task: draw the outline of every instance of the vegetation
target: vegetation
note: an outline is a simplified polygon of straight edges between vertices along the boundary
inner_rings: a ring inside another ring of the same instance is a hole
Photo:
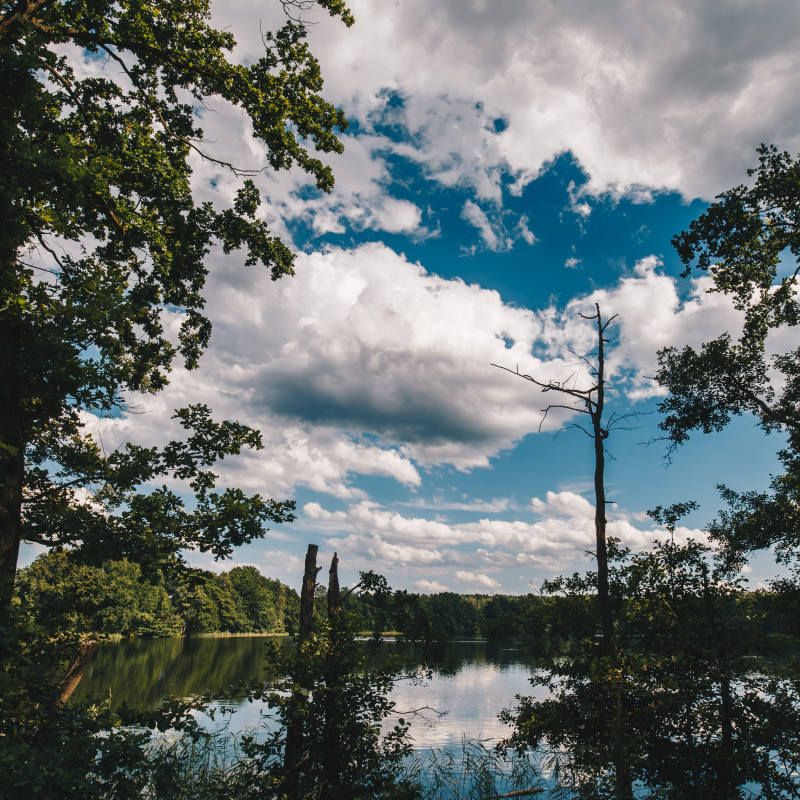
[[[240,567],[218,574],[200,570],[188,570],[168,582],[159,570],[145,580],[140,566],[127,560],[106,562],[100,567],[87,566],[74,551],[55,551],[41,556],[18,575],[15,601],[21,610],[37,625],[53,634],[110,635],[153,637],[211,632],[249,633],[286,633],[296,630],[299,610],[299,597],[295,591],[277,581],[264,577],[252,566]]]
[[[720,489],[727,506],[708,529],[722,550],[671,541],[636,556],[606,538],[604,462],[610,423],[604,417],[606,320],[596,308],[597,354],[586,389],[522,376],[588,414],[595,455],[596,569],[548,582],[549,598],[390,592],[383,579],[368,572],[353,590],[340,591],[335,557],[326,591],[316,593],[316,549],[310,551],[301,595],[247,566],[216,574],[187,568],[181,552],[189,547],[221,558],[263,534],[267,523],[292,521],[295,504],[218,486],[214,463],[262,444],[259,432],[234,420],[217,421],[202,403],[175,410],[184,438],[151,447],[127,444],[108,454],[86,431],[86,419],[121,413],[131,392],[159,392],[177,360],[194,369],[212,333],[203,298],[208,252],[244,249],[247,267],[261,265],[274,281],[293,273],[293,254],[262,222],[253,171],[300,166],[327,192],[334,177],[314,152],[340,152],[345,116],[323,98],[320,67],[307,46],[305,25],[290,16],[278,31],[264,33],[264,56],[247,67],[230,61],[235,39],[211,26],[208,0],[61,2],[5,3],[0,11],[0,77],[6,93],[0,138],[0,551],[0,779],[7,797],[122,798],[195,796],[285,798],[418,798],[424,790],[406,770],[410,747],[404,718],[382,735],[380,727],[395,711],[386,694],[402,672],[390,659],[368,669],[358,632],[392,628],[437,654],[442,634],[504,636],[522,633],[574,641],[566,657],[546,659],[534,683],[548,689],[546,699],[524,698],[504,716],[515,728],[506,743],[516,796],[537,792],[529,754],[543,753],[564,797],[633,799],[635,791],[666,800],[735,800],[755,791],[766,797],[800,797],[800,691],[795,668],[781,672],[768,658],[796,643],[800,563],[800,348],[775,351],[775,341],[792,341],[800,320],[800,160],[764,145],[753,185],[732,188],[673,241],[687,271],[699,270],[744,313],[739,336],[724,332],[698,349],[661,351],[656,379],[668,390],[662,425],[673,451],[696,431],[720,430],[735,414],[754,414],[765,430],[785,434],[781,468],[767,492]],[[293,653],[274,652],[271,684],[250,687],[250,698],[265,701],[279,724],[269,737],[244,736],[235,767],[215,759],[193,715],[209,698],[167,703],[158,711],[67,702],[102,635],[162,637],[211,631],[297,633]],[[227,164],[206,151],[195,108],[212,100],[240,107],[264,149],[264,165]],[[446,753],[429,769],[441,791],[491,797],[502,755],[469,745],[457,765]],[[189,156],[213,163],[237,182],[231,207],[194,202]],[[771,547],[793,575],[766,593],[744,592],[740,572],[750,552]],[[17,575],[18,546],[23,539],[44,545],[49,552]],[[651,512],[670,530],[693,504],[685,502]],[[349,26],[353,20],[342,0],[314,1]],[[106,58],[119,69],[86,77],[85,61]],[[155,743],[148,729],[174,733],[174,744]],[[283,0],[284,10],[305,9],[312,0]],[[188,775],[181,758],[196,759]]]
[[[685,276],[694,268],[709,273],[713,282],[710,291],[727,294],[744,315],[743,329],[735,343],[727,331],[698,350],[688,347],[680,351],[670,347],[659,353],[660,367],[656,378],[670,393],[659,409],[666,415],[661,425],[673,446],[680,446],[694,430],[706,433],[724,428],[733,415],[753,414],[767,432],[778,431],[786,435],[787,445],[778,452],[785,472],[772,478],[770,491],[739,493],[720,487],[728,508],[709,529],[733,559],[744,557],[750,552],[775,546],[779,560],[797,570],[800,538],[800,348],[779,352],[780,342],[795,342],[800,316],[800,160],[763,144],[759,149],[759,166],[747,172],[756,178],[753,187],[739,186],[726,192],[673,241],[686,267]]]
[[[708,548],[693,542],[683,546],[661,542],[649,553],[634,555],[611,542],[609,579],[614,592],[616,632],[619,650],[618,680],[611,683],[595,632],[599,626],[597,612],[575,617],[576,644],[568,658],[549,663],[532,681],[548,690],[547,699],[521,698],[519,707],[503,716],[516,730],[504,745],[521,753],[538,748],[558,779],[564,798],[614,797],[620,795],[618,758],[624,758],[626,779],[657,791],[657,797],[676,798],[699,796],[721,800],[751,797],[746,785],[757,785],[764,796],[796,796],[800,722],[796,679],[772,670],[770,658],[785,661],[787,637],[772,626],[776,598],[743,590],[737,570],[711,558]],[[561,593],[593,611],[594,573],[556,578],[544,587]],[[623,711],[619,729],[609,726],[615,690]]]
[[[40,556],[31,566],[19,571],[14,602],[38,625],[54,634],[74,633],[152,637],[218,632],[233,633],[296,633],[299,627],[300,599],[296,591],[274,579],[263,577],[254,566],[236,567],[218,574],[198,569],[187,570],[167,579],[159,569],[145,577],[141,566],[127,560],[108,561],[97,567],[86,564],[78,552],[58,550]],[[549,633],[550,619],[546,601],[538,596],[466,595],[446,592],[430,595],[403,594],[407,604],[389,603],[377,594],[351,594],[348,598],[348,612],[357,620],[361,631],[406,631],[412,623],[418,627],[423,620],[440,636],[482,636],[493,640]],[[327,617],[326,596],[324,591],[316,599],[317,614]]]
[[[9,90],[0,135],[0,171],[4,177],[0,250],[0,610],[10,602],[20,539],[76,548],[95,564],[127,558],[150,570],[180,568],[180,549],[190,546],[223,558],[235,546],[262,535],[265,523],[291,520],[293,503],[249,496],[231,487],[218,492],[211,466],[221,458],[262,445],[259,433],[234,421],[214,422],[207,406],[194,405],[175,411],[188,438],[159,447],[126,446],[107,455],[85,431],[86,416],[118,413],[128,392],[157,392],[167,384],[170,367],[179,356],[188,368],[195,368],[212,330],[203,312],[207,253],[216,245],[226,253],[244,247],[247,266],[263,265],[274,280],[292,274],[293,255],[257,216],[261,198],[248,172],[297,166],[311,174],[321,190],[331,190],[333,175],[308,149],[329,152],[343,149],[336,132],[346,128],[345,116],[322,98],[320,67],[305,43],[305,26],[289,18],[279,31],[264,33],[265,55],[247,67],[229,61],[235,42],[231,34],[211,27],[209,0],[71,3],[43,1],[25,4],[6,3],[0,13],[0,77]],[[206,151],[195,108],[214,100],[242,108],[264,150],[264,164],[225,164]],[[195,203],[190,186],[192,153],[237,177],[240,187],[230,208]],[[84,78],[83,59],[108,58],[117,68]],[[352,19],[341,0],[319,0],[318,4],[351,25]],[[192,501],[166,487],[146,488],[170,477],[183,482]],[[177,341],[167,332],[174,323]]]
[[[797,501],[800,418],[800,349],[769,356],[773,333],[784,333],[800,324],[797,283],[800,266],[800,163],[773,148],[761,147],[755,185],[729,190],[674,241],[689,273],[693,265],[712,274],[712,291],[727,293],[744,315],[743,330],[735,345],[727,332],[697,351],[691,348],[662,350],[657,378],[671,392],[660,408],[666,415],[661,425],[675,449],[695,430],[707,432],[724,428],[733,414],[754,413],[767,431],[780,430],[788,434],[788,446],[779,453],[786,473],[773,479],[770,492],[737,493],[720,486],[728,507],[708,529],[723,546],[717,554],[698,544],[658,544],[651,552],[635,556],[613,545],[609,550],[614,652],[610,657],[608,627],[592,610],[605,582],[599,571],[550,581],[544,589],[563,594],[585,613],[573,616],[574,632],[582,631],[581,645],[567,659],[551,662],[532,682],[548,688],[548,699],[520,698],[519,707],[504,714],[516,729],[504,746],[523,752],[535,747],[547,753],[563,797],[631,799],[636,786],[649,797],[725,799],[800,796],[800,717],[796,666],[784,674],[754,657],[787,653],[786,637],[776,632],[776,610],[781,602],[794,609],[797,596]],[[794,568],[794,580],[774,582],[777,596],[743,592],[740,572],[748,552],[775,545],[779,559]],[[691,501],[650,512],[673,533],[677,520],[697,506]]]

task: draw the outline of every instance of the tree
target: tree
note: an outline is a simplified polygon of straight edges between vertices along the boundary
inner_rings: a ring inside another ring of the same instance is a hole
[[[764,611],[751,593],[744,591],[738,568],[713,557],[709,548],[699,543],[658,542],[651,551],[635,555],[609,541],[610,587],[618,602],[619,667],[625,687],[622,697],[625,722],[624,758],[630,778],[639,782],[641,796],[678,800],[701,797],[710,800],[733,800],[740,797],[797,797],[798,738],[800,723],[797,680],[753,658],[785,651],[785,641],[778,649],[770,642]],[[514,724],[514,732],[504,745],[521,750],[537,748],[567,797],[594,798],[614,796],[615,776],[609,768],[614,758],[607,731],[607,693],[597,675],[591,628],[570,616],[575,641],[569,658],[558,658],[531,681],[547,690],[536,697],[522,697],[516,710],[504,712],[503,719]],[[590,574],[555,578],[544,585],[542,590],[563,593],[566,599],[581,600],[594,591],[595,575]],[[673,509],[651,511],[656,519],[674,528]]]
[[[544,392],[552,392],[572,399],[572,404],[552,403],[543,410],[545,417],[552,409],[565,409],[587,415],[591,424],[588,430],[579,425],[574,425],[585,432],[593,441],[594,457],[595,533],[597,571],[597,595],[603,638],[603,649],[610,657],[614,651],[614,637],[613,614],[608,583],[608,574],[606,501],[604,477],[605,465],[605,442],[608,437],[615,418],[611,418],[610,422],[605,420],[605,346],[609,341],[605,336],[607,328],[615,320],[615,315],[603,321],[599,306],[595,303],[596,313],[591,316],[580,315],[585,319],[595,321],[598,345],[595,364],[584,356],[578,356],[588,367],[594,382],[585,388],[577,388],[576,380],[564,381],[543,381],[526,374],[514,373],[538,386]]]
[[[693,431],[709,432],[723,430],[733,415],[754,414],[766,431],[781,431],[788,435],[788,445],[778,453],[786,473],[773,479],[770,492],[737,493],[721,487],[729,508],[709,529],[734,555],[777,544],[779,556],[790,562],[796,558],[800,541],[800,521],[797,510],[800,499],[800,347],[769,355],[779,341],[793,342],[792,332],[800,323],[800,297],[797,290],[800,271],[800,160],[763,144],[759,149],[759,166],[747,172],[756,178],[752,186],[738,186],[724,193],[686,230],[672,239],[685,268],[684,278],[695,268],[712,276],[711,291],[727,294],[744,316],[742,331],[735,342],[727,331],[701,347],[667,348],[659,353],[659,369],[655,378],[670,392],[659,408],[666,416],[661,425],[673,447],[684,443]]]
[[[390,731],[382,732],[381,724],[395,712],[394,703],[386,696],[401,672],[398,662],[388,657],[372,668],[366,664],[365,643],[358,640],[364,622],[347,611],[347,601],[358,591],[390,595],[385,579],[372,573],[361,573],[361,580],[352,590],[340,591],[337,554],[332,559],[325,596],[327,613],[320,613],[313,603],[318,585],[317,546],[312,544],[307,549],[301,597],[300,627],[294,654],[286,660],[274,653],[274,674],[284,676],[276,685],[258,688],[253,696],[266,699],[279,724],[272,736],[261,742],[250,736],[243,739],[243,752],[252,759],[257,771],[256,786],[270,795],[295,800],[313,797],[328,800],[346,800],[353,797],[418,798],[417,789],[402,778],[402,761],[411,752],[406,721],[401,717]]]
[[[197,547],[221,556],[262,532],[264,522],[290,520],[292,504],[214,490],[216,478],[208,468],[218,459],[261,444],[257,432],[232,422],[214,423],[207,408],[198,405],[176,412],[189,437],[160,449],[129,446],[106,457],[84,431],[85,414],[111,414],[125,408],[125,392],[155,392],[164,387],[175,359],[194,369],[212,329],[203,312],[204,258],[215,244],[226,253],[245,247],[247,266],[266,266],[273,280],[292,273],[293,255],[259,218],[260,195],[246,168],[220,161],[204,151],[195,108],[213,99],[241,107],[265,150],[265,169],[285,169],[295,164],[312,175],[321,191],[332,187],[332,171],[309,151],[338,152],[343,148],[335,132],[346,129],[344,114],[322,99],[320,67],[307,47],[299,13],[311,4],[286,0],[282,6],[294,14],[278,32],[264,34],[265,55],[247,67],[229,61],[233,35],[210,27],[209,0],[169,0],[74,3],[56,0],[6,1],[0,8],[0,82],[4,87],[4,113],[0,122],[0,215],[4,221],[0,235],[0,610],[10,602],[20,539],[74,546],[91,541],[91,550],[103,558],[154,554],[174,559],[180,547]],[[190,156],[203,158],[241,178],[233,207],[220,209],[192,198]],[[143,493],[142,485],[168,475],[189,481],[196,496],[195,510],[188,511],[179,497],[165,488]],[[342,0],[317,0],[317,4],[349,25],[353,20]],[[81,76],[82,59],[106,59],[102,75]],[[177,342],[170,341],[165,320],[179,321]],[[109,553],[116,541],[132,552]],[[95,503],[79,502],[86,488]]]
[[[259,432],[233,421],[214,422],[207,406],[193,405],[175,411],[186,438],[156,447],[127,446],[108,454],[85,431],[85,419],[125,412],[128,393],[162,390],[175,362],[194,369],[212,331],[204,310],[205,258],[215,245],[226,254],[243,248],[245,265],[266,267],[273,281],[293,273],[293,255],[259,217],[261,197],[252,177],[261,170],[301,167],[323,192],[333,187],[333,173],[313,153],[342,151],[337,132],[346,129],[345,116],[322,97],[321,69],[306,44],[300,13],[311,5],[304,0],[283,0],[290,17],[278,31],[264,33],[264,56],[246,67],[230,60],[234,37],[211,26],[209,0],[88,0],[4,0],[0,6],[0,80],[5,104],[0,120],[0,518],[0,735],[4,786],[14,786],[15,796],[97,796],[91,776],[112,736],[99,736],[129,718],[60,708],[57,667],[73,662],[72,680],[87,651],[77,624],[56,642],[11,605],[20,539],[51,547],[65,546],[95,569],[110,560],[138,563],[148,581],[162,568],[170,581],[182,570],[181,548],[196,548],[219,557],[262,534],[266,523],[292,520],[293,502],[246,495],[238,489],[217,490],[213,463],[246,447],[261,448]],[[264,148],[264,161],[252,169],[221,161],[205,150],[196,110],[213,101],[239,106]],[[220,208],[193,200],[191,158],[203,159],[234,175],[240,184],[231,207]],[[352,18],[342,0],[317,0],[316,4],[351,25]],[[163,484],[168,480],[186,481],[194,496],[189,502]],[[62,736],[86,757],[64,760]],[[102,72],[84,69],[86,61],[106,61]],[[166,612],[162,591],[149,614]],[[173,725],[165,711],[157,725]]]
[[[231,583],[241,599],[244,610],[249,620],[249,630],[271,632],[275,631],[280,624],[276,614],[276,598],[270,588],[268,580],[262,576],[255,567],[251,566],[233,568],[229,573]]]
[[[572,404],[552,403],[544,409],[545,416],[553,409],[576,411],[589,417],[589,428],[575,425],[592,439],[594,452],[595,538],[597,572],[593,576],[602,633],[601,648],[603,659],[595,664],[594,672],[603,677],[594,688],[608,702],[608,735],[614,772],[612,780],[613,796],[621,800],[628,800],[633,797],[624,740],[625,731],[623,687],[621,680],[620,657],[615,634],[613,600],[609,586],[609,575],[605,483],[605,443],[613,426],[623,418],[613,415],[605,419],[605,393],[606,389],[605,360],[606,331],[617,315],[603,320],[599,304],[595,304],[596,314],[580,317],[594,322],[597,329],[597,344],[596,359],[593,363],[588,357],[576,354],[586,365],[593,380],[586,388],[580,388],[575,375],[568,381],[542,381],[530,375],[519,375],[540,388],[544,392],[553,392],[572,400]]]

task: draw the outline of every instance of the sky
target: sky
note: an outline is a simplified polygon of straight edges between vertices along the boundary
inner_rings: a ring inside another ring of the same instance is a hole
[[[581,314],[614,315],[607,358],[609,408],[629,416],[608,439],[609,533],[637,551],[666,535],[645,513],[653,507],[692,499],[702,504],[676,535],[698,538],[720,506],[717,483],[739,490],[766,488],[782,441],[741,417],[722,434],[697,435],[668,461],[658,425],[659,389],[652,380],[659,348],[699,343],[740,327],[738,314],[702,277],[685,278],[670,241],[722,191],[745,181],[761,141],[800,152],[800,5],[794,0],[666,0],[659,3],[613,0],[485,0],[354,0],[352,29],[320,12],[308,12],[310,47],[321,63],[327,95],[350,119],[342,156],[325,156],[337,176],[334,191],[325,196],[298,170],[258,176],[266,222],[297,253],[296,276],[273,283],[239,254],[210,254],[207,312],[214,326],[211,343],[197,371],[175,370],[168,390],[152,398],[130,398],[138,414],[89,423],[109,448],[130,440],[151,444],[177,434],[171,410],[192,402],[206,402],[218,415],[260,428],[266,448],[220,464],[221,484],[297,501],[297,518],[217,564],[203,554],[187,553],[189,563],[217,570],[246,563],[299,589],[306,544],[317,543],[322,564],[338,551],[343,584],[355,582],[359,570],[376,569],[395,589],[522,594],[537,590],[544,578],[589,568],[593,539],[592,440],[572,426],[582,418],[565,410],[542,414],[549,400],[530,383],[492,364],[551,380],[587,381],[580,358],[596,347],[596,335]],[[214,101],[199,112],[209,154],[260,169],[264,157],[241,112]],[[280,3],[212,2],[214,24],[232,31],[238,42],[234,57],[247,64],[260,56],[261,33],[281,24]],[[238,184],[215,164],[194,159],[195,197],[227,206]],[[771,558],[763,554],[748,569],[754,587],[776,573]],[[115,64],[91,62],[86,70],[115,70]]]

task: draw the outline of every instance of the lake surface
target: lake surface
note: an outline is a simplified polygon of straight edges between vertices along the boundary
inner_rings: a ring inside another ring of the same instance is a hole
[[[291,639],[266,637],[232,637],[142,640],[103,642],[75,694],[76,699],[92,696],[110,698],[114,708],[125,701],[132,707],[145,708],[156,706],[164,697],[191,697],[209,690],[215,691],[254,679],[270,679],[265,667],[265,648],[276,647],[288,652],[292,646]],[[408,719],[407,711],[425,706],[429,709],[412,717],[411,733],[416,747],[424,748],[460,745],[463,738],[496,740],[508,734],[510,730],[496,719],[499,711],[514,704],[515,694],[533,694],[529,681],[533,670],[530,652],[523,643],[476,640],[459,640],[451,643],[453,672],[435,675],[423,684],[400,682],[391,693],[398,713]],[[231,704],[237,709],[228,724],[235,731],[258,728],[264,705],[235,699]],[[389,652],[396,651],[396,644],[389,640],[385,646]],[[408,666],[414,666],[412,656]]]

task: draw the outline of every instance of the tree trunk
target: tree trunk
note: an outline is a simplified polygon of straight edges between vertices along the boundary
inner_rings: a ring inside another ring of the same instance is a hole
[[[338,574],[338,557],[335,552],[330,565],[327,599],[329,621],[331,632],[325,667],[323,752],[322,765],[322,783],[318,800],[324,800],[336,796],[341,787],[342,759],[340,733],[342,713],[340,700],[341,664],[337,647],[341,609],[341,595]]]
[[[594,482],[598,612],[600,617],[602,636],[602,653],[611,672],[608,684],[612,692],[611,748],[615,777],[615,793],[617,800],[633,800],[632,779],[624,745],[626,738],[625,727],[624,694],[619,655],[614,631],[613,610],[608,578],[607,526],[604,476],[605,462],[605,441],[610,433],[603,425],[605,381],[604,330],[600,309],[596,303],[598,338],[597,381],[596,386],[597,397],[594,406],[590,408],[595,459]]]
[[[24,468],[24,444],[20,412],[19,379],[16,361],[18,352],[16,332],[17,327],[8,317],[8,311],[0,311],[0,614],[4,611],[11,599],[13,593],[21,535],[21,515]]]
[[[334,553],[329,572],[329,581],[327,597],[327,602],[329,619],[338,616],[341,611],[341,595],[338,574],[338,563],[339,561],[337,553]]]
[[[58,686],[59,693],[58,704],[65,705],[79,684],[98,646],[98,640],[87,640],[82,643],[80,652],[76,660]]]
[[[282,789],[289,800],[299,800],[299,780],[306,755],[305,750],[302,709],[307,701],[307,696],[303,690],[307,691],[314,687],[301,685],[306,681],[301,681],[297,689],[292,691],[290,706],[291,711],[286,724],[286,742],[284,752],[284,776]],[[309,544],[306,555],[301,595],[300,621],[296,656],[301,673],[304,672],[301,665],[303,642],[312,633],[314,612],[314,593],[317,575],[320,569],[316,564],[318,545]]]
[[[598,305],[597,310],[598,342],[597,399],[590,413],[591,418],[595,460],[594,484],[598,607],[603,638],[603,654],[614,660],[616,656],[616,645],[614,636],[613,617],[608,579],[608,564],[606,530],[607,526],[605,489],[604,482],[605,454],[604,445],[609,432],[603,428],[604,399],[604,341],[602,321]]]
[[[321,568],[316,566],[316,559],[318,551],[318,545],[309,544],[305,560],[305,568],[301,592],[300,625],[299,633],[301,638],[308,636],[312,630],[314,611],[314,594],[316,583],[316,577]]]

